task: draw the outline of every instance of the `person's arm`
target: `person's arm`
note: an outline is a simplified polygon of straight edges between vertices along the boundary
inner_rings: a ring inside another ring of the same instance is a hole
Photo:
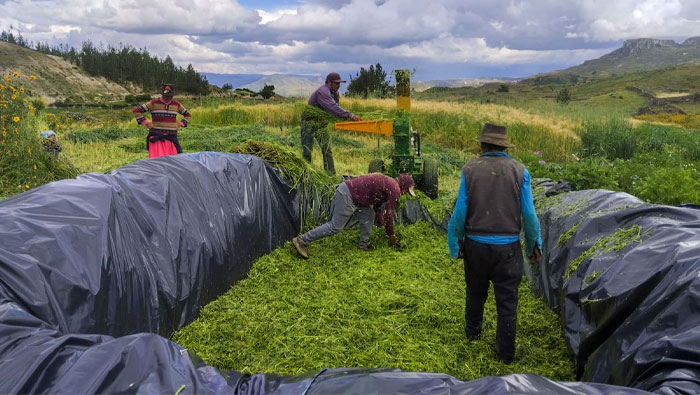
[[[521,188],[521,212],[525,237],[525,249],[527,256],[532,256],[536,247],[541,252],[542,244],[539,220],[536,214],[532,195],[530,174],[527,169],[524,169],[523,182]]]
[[[465,233],[465,226],[467,211],[467,201],[468,199],[466,187],[466,181],[463,171],[456,203],[448,224],[448,242],[449,254],[451,258],[458,258],[459,252],[459,243],[463,240]]]
[[[150,102],[144,104],[136,106],[133,110],[133,113],[136,119],[137,124],[146,126],[150,128],[153,124],[147,120],[144,114],[151,111],[152,106]]]
[[[339,106],[339,105],[333,98],[328,87],[325,89],[321,89],[317,98],[319,104],[323,109],[332,114],[339,117],[350,119],[354,119],[355,115]]]
[[[191,113],[180,104],[179,103],[178,110],[178,111],[183,117],[179,123],[180,127],[187,127],[190,120],[192,116]]]

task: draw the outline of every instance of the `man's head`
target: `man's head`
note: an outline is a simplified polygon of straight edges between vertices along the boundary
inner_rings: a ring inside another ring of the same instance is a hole
[[[481,148],[483,152],[492,151],[502,151],[508,148],[516,147],[508,141],[506,135],[507,137],[506,127],[489,123],[486,123],[482,129],[480,135],[476,138],[474,140],[481,143]]]
[[[56,135],[54,131],[52,130],[48,130],[40,132],[40,135],[45,139],[54,142],[56,142]]]
[[[163,84],[162,88],[161,89],[161,94],[163,98],[163,99],[168,100],[172,99],[175,94],[174,86],[171,84]]]
[[[333,91],[337,91],[340,87],[340,83],[345,83],[346,81],[341,79],[340,74],[336,72],[332,72],[327,75],[325,83],[330,85]]]
[[[409,193],[410,195],[415,197],[414,187],[415,185],[413,178],[408,173],[402,173],[398,175],[397,179],[401,193]]]

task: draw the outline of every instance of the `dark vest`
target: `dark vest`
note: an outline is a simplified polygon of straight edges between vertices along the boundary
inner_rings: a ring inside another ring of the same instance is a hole
[[[463,168],[466,183],[467,195],[467,215],[465,223],[466,235],[519,235],[521,230],[521,189],[525,167],[520,163],[510,158],[501,156],[482,156],[468,162]]]

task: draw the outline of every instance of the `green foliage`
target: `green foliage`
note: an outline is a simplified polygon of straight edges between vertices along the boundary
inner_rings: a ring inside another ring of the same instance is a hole
[[[115,126],[102,127],[83,129],[79,129],[69,132],[68,137],[74,143],[111,142],[120,139],[138,136],[144,136],[144,140],[147,133],[145,127],[136,128],[136,127],[127,129]]]
[[[269,85],[265,84],[263,88],[259,93],[264,99],[268,99],[273,96],[275,95],[274,89],[275,89],[274,85]]]
[[[501,92],[505,93],[509,92],[509,86],[505,84],[501,84],[497,90],[495,91],[497,92]]]
[[[29,100],[29,103],[34,107],[37,112],[39,112],[45,109],[47,105],[44,99],[39,97],[34,97]]]
[[[230,83],[226,83],[222,85],[222,89],[225,91],[229,91],[233,89],[232,85]]]
[[[383,69],[381,64],[377,63],[376,66],[370,64],[369,69],[361,68],[359,73],[356,74],[355,78],[350,77],[351,80],[347,88],[347,95],[365,98],[382,98],[391,97],[394,93],[394,88],[390,86],[387,77],[387,73]]]
[[[558,91],[556,97],[556,101],[561,104],[566,105],[571,101],[571,93],[569,89],[566,87],[564,87]]]
[[[400,246],[396,249],[388,247],[383,228],[374,228],[370,240],[372,250],[365,252],[357,249],[358,231],[348,230],[311,244],[309,261],[301,260],[290,243],[255,262],[248,278],[233,287],[223,296],[203,309],[198,320],[174,334],[173,339],[217,368],[241,371],[246,373],[273,372],[284,375],[298,374],[321,369],[354,366],[368,368],[399,368],[409,371],[442,372],[463,380],[470,380],[485,376],[525,372],[544,375],[555,380],[574,380],[574,371],[563,340],[556,315],[540,300],[534,296],[526,282],[520,287],[516,356],[512,365],[504,365],[496,360],[492,344],[496,329],[496,311],[492,291],[487,302],[484,317],[483,341],[468,341],[464,335],[464,275],[462,262],[449,259],[446,250],[446,237],[425,221],[409,226],[396,226]]]
[[[631,159],[635,154],[637,150],[637,143],[636,132],[630,123],[621,119],[615,118],[615,119],[599,122],[588,122],[584,123],[583,129],[580,134],[582,151],[582,156],[588,157],[599,156],[612,160],[617,158],[626,159]]]

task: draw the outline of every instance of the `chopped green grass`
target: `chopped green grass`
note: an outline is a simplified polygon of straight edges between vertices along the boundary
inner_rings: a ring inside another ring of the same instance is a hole
[[[586,259],[607,252],[619,252],[629,244],[633,242],[637,243],[641,242],[642,236],[642,227],[638,225],[633,225],[631,227],[617,230],[616,232],[606,237],[599,238],[593,245],[579,256],[570,262],[564,277],[568,279]]]
[[[382,228],[375,228],[371,237],[372,251],[364,252],[356,248],[359,232],[353,229],[313,243],[310,247],[310,260],[300,260],[290,242],[257,261],[247,278],[231,288],[226,294],[203,309],[198,320],[174,334],[173,339],[194,352],[215,367],[252,373],[266,372],[290,375],[326,368],[351,367],[378,368],[400,368],[407,371],[441,372],[466,380],[492,375],[529,372],[559,380],[574,380],[574,368],[569,358],[556,315],[540,300],[533,295],[527,283],[521,285],[516,359],[512,365],[505,365],[495,360],[493,348],[496,324],[494,300],[492,294],[486,306],[483,341],[468,341],[464,335],[464,278],[462,262],[448,258],[445,236],[424,222],[409,226],[398,226],[399,248],[389,248]]]

